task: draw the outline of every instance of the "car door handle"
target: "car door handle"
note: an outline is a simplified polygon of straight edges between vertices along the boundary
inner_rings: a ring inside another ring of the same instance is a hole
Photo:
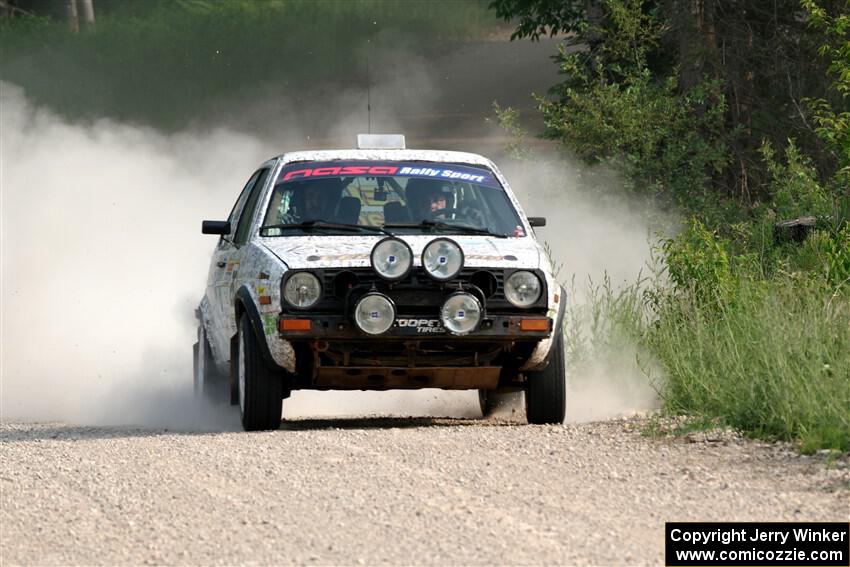
[[[217,267],[222,268],[223,268],[226,266],[226,262],[220,261],[216,263]]]

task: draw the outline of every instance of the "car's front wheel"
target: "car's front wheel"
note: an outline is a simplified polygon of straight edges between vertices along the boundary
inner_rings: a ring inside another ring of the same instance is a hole
[[[479,407],[483,417],[486,418],[491,416],[496,406],[496,405],[493,399],[493,390],[479,389],[478,394]]]
[[[527,421],[531,424],[558,424],[564,422],[566,410],[566,389],[564,348],[562,334],[558,334],[551,347],[553,349],[548,366],[544,370],[526,373],[526,389],[525,394]]]
[[[238,331],[238,348],[237,381],[241,421],[245,431],[272,430],[280,427],[283,392],[283,385],[281,377],[271,370],[263,357],[257,337],[247,314],[243,314],[239,320]]]
[[[226,402],[228,395],[228,378],[218,370],[211,352],[210,344],[204,327],[201,323],[198,328],[198,342],[193,345],[193,379],[195,396],[218,403]]]
[[[512,390],[496,389],[487,390],[479,388],[478,392],[479,406],[483,417],[487,418],[492,416],[498,411],[505,414],[506,417],[512,416],[515,408],[517,409],[521,404],[520,396],[522,392],[517,392]]]

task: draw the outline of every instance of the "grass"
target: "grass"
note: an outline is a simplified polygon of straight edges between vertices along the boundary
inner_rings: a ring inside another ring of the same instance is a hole
[[[721,418],[726,424],[761,437],[797,441],[804,453],[823,448],[850,451],[850,302],[846,297],[829,295],[818,282],[781,276],[769,281],[740,281],[732,299],[709,308],[687,292],[671,296],[661,307],[656,321],[644,334],[643,341],[666,370],[666,380],[663,395],[666,408],[671,411]]]
[[[600,352],[621,350],[625,336],[660,367],[664,379],[654,378],[667,413],[691,416],[694,422],[727,425],[759,438],[792,441],[806,454],[823,448],[850,452],[850,296],[832,292],[816,279],[785,274],[766,280],[741,279],[724,300],[708,303],[691,291],[660,291],[645,281],[618,291],[603,283],[589,295],[585,309],[591,314],[591,332],[585,336],[567,335],[575,357],[580,361],[594,350]],[[654,368],[645,360],[644,371]]]

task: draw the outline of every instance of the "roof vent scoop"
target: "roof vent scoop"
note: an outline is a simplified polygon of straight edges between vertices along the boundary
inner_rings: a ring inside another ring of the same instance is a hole
[[[398,134],[358,134],[357,139],[357,145],[358,149],[405,149],[405,139],[404,135]]]

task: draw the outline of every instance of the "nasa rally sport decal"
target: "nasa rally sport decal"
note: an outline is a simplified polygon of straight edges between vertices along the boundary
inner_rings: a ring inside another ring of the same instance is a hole
[[[502,187],[489,170],[476,167],[457,164],[447,164],[436,162],[374,162],[348,161],[344,162],[298,162],[284,167],[279,176],[277,183],[300,181],[313,178],[334,177],[363,176],[371,177],[382,176],[415,177],[471,182],[498,188]]]
[[[410,328],[416,328],[416,333],[429,333],[434,334],[443,333],[447,330],[442,325],[439,319],[400,318],[396,320],[397,327]]]

